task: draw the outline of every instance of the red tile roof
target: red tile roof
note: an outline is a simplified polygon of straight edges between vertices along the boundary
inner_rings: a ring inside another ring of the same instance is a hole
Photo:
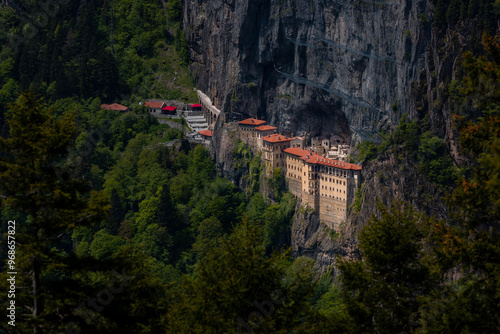
[[[239,122],[238,123],[242,125],[253,125],[257,126],[262,125],[266,123],[267,122],[263,120],[253,119],[255,118],[250,118]]]
[[[361,166],[341,161],[339,161],[323,157],[318,155],[313,155],[315,156],[311,156],[308,160],[306,160],[307,163],[318,164],[326,166],[339,168],[349,170],[362,170]]]
[[[284,142],[290,141],[294,138],[287,137],[283,135],[279,134],[274,134],[270,135],[263,137],[263,141],[264,140],[271,143]]]
[[[213,132],[210,130],[202,130],[197,132],[199,133],[199,134],[203,136],[207,136],[209,137],[213,136]]]
[[[162,108],[165,103],[163,102],[159,102],[147,101],[143,104],[147,107],[152,108]]]
[[[177,108],[178,107],[172,106],[166,106],[161,109],[164,111],[175,111]]]
[[[203,106],[200,104],[191,104],[190,106],[193,108],[200,108]]]
[[[255,128],[255,129],[259,131],[263,131],[274,130],[278,128],[273,126],[267,125],[261,125],[263,126],[259,126]]]
[[[129,108],[120,104],[114,103],[112,104],[104,104],[100,105],[101,108],[106,110],[123,111],[127,111],[128,109]]]
[[[299,157],[305,159],[308,154],[309,156],[314,155],[314,153],[300,148],[288,148],[282,151]]]
[[[332,167],[348,170],[362,170],[361,166],[345,162],[327,158],[321,156],[309,151],[304,150],[300,148],[288,148],[282,151],[299,157],[307,163],[316,164]]]

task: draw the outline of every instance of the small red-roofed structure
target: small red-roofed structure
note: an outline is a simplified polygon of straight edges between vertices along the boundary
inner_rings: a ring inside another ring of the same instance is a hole
[[[201,109],[202,107],[202,105],[200,104],[192,104],[189,106],[193,109]]]
[[[166,104],[165,102],[157,101],[146,101],[144,104],[144,105],[148,110],[151,113],[156,113],[160,114],[162,110],[162,108],[166,106]]]
[[[284,152],[300,158],[304,160],[306,160],[306,157],[314,154],[313,152],[309,151],[299,148],[288,148],[284,150]]]
[[[128,111],[129,108],[120,104],[116,103],[112,103],[114,104],[102,104],[101,103],[100,108],[107,110],[119,111],[123,112]]]
[[[262,126],[266,123],[266,121],[253,118],[249,118],[238,122],[240,139],[241,141],[249,146],[255,155],[261,147],[261,139],[264,135],[273,133],[269,131],[264,133],[256,129]]]
[[[276,168],[285,168],[285,159],[284,161],[285,155],[282,151],[290,147],[291,138],[281,134],[272,134],[262,138],[262,157],[265,163],[267,176],[271,176],[273,172]]]
[[[198,131],[199,134],[204,137],[211,137],[213,136],[213,132],[210,130],[202,130]],[[207,139],[209,138],[204,138]]]
[[[175,114],[175,112],[177,108],[178,107],[172,106],[166,106],[161,108],[162,112],[162,114]]]
[[[290,142],[293,138],[288,137],[280,134],[274,134],[270,135],[263,137],[263,140],[269,143],[275,143]]]
[[[254,126],[258,126],[262,125],[266,123],[266,121],[252,118],[249,118],[239,122],[237,123],[241,125]]]
[[[263,141],[263,137],[271,135],[275,133],[277,129],[278,128],[273,126],[267,125],[262,125],[255,128],[256,137],[257,143],[257,148],[258,150],[262,150]]]
[[[263,126],[259,126],[255,128],[258,132],[259,131],[263,132],[271,130],[275,130],[278,128],[273,126],[267,125],[261,125]]]

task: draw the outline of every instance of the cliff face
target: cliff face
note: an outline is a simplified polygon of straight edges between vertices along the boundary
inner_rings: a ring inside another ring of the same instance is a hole
[[[265,119],[282,133],[307,137],[338,135],[350,142],[368,138],[375,131],[389,129],[397,125],[404,112],[412,119],[427,117],[434,131],[443,136],[455,161],[460,160],[451,124],[446,83],[453,79],[460,62],[460,55],[471,41],[478,40],[481,34],[474,29],[474,22],[458,25],[457,30],[437,33],[432,27],[433,4],[426,0],[381,1],[377,0],[332,1],[310,0],[184,0],[184,28],[191,46],[192,70],[199,88],[207,93],[224,114],[236,113]],[[419,209],[442,218],[447,213],[439,198],[441,194],[418,173],[418,168],[409,162],[397,164],[389,153],[376,161],[363,164],[363,204],[359,214],[350,209],[340,238],[333,240],[313,213],[297,211],[292,228],[292,242],[294,254],[311,256],[322,266],[332,264],[335,254],[357,257],[356,232],[377,211],[376,204],[380,198],[387,205],[396,199],[410,202]],[[223,121],[219,119],[214,136],[212,151],[217,161],[219,170],[229,177],[233,177],[232,148]]]
[[[349,141],[355,128],[371,131],[397,122],[401,114],[410,108],[410,83],[418,78],[420,68],[424,67],[426,49],[431,37],[429,24],[423,22],[432,12],[426,0],[404,0],[400,2],[361,0],[357,1],[283,0],[186,0],[184,4],[184,25],[194,61],[191,67],[199,88],[211,96],[216,106],[226,112],[236,112],[264,118],[285,134],[302,135],[340,135]]]

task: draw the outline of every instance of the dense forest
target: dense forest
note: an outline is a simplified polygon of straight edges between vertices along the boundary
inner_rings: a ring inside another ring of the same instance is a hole
[[[398,160],[414,159],[421,173],[441,188],[450,215],[447,221],[423,214],[403,201],[387,208],[380,204],[379,211],[359,233],[360,260],[338,257],[335,265],[319,275],[311,258],[290,256],[291,226],[298,201],[287,191],[280,173],[266,179],[260,157],[251,155],[249,148],[239,142],[233,152],[236,169],[245,170],[247,188],[243,191],[219,175],[208,150],[185,139],[182,131],[160,123],[136,104],[146,98],[175,99],[194,102],[187,41],[181,26],[181,1],[127,0],[60,2],[8,1],[0,8],[0,111],[1,115],[0,162],[1,235],[0,240],[0,294],[7,295],[15,269],[15,297],[2,298],[0,304],[6,315],[0,324],[0,333],[420,333],[496,332],[500,331],[500,91],[500,37],[484,34],[480,54],[464,53],[462,74],[449,88],[456,108],[454,124],[465,163],[457,167],[446,152],[443,140],[430,132],[427,123],[405,120],[381,143],[361,142],[353,159],[363,163],[388,151],[396,152]],[[99,108],[102,103],[119,102],[136,108],[126,114]],[[459,15],[448,9],[442,25]],[[462,15],[475,11],[472,0]],[[15,321],[8,317],[14,299]],[[359,191],[353,210],[361,205]],[[465,2],[454,1],[451,9]]]

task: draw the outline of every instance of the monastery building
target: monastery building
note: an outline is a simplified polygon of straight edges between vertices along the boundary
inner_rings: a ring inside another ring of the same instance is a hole
[[[347,209],[354,200],[354,193],[360,185],[361,173],[361,166],[345,162],[349,149],[349,145],[341,144],[334,146],[330,146],[330,140],[323,138],[316,138],[312,140],[312,147],[304,148],[304,139],[300,137],[289,137],[276,133],[276,127],[265,125],[265,121],[251,118],[239,122],[239,128],[240,140],[249,146],[254,154],[262,151],[262,159],[264,163],[266,176],[271,177],[275,168],[280,168],[285,177],[290,192],[295,196],[301,199],[303,204],[312,208],[318,213],[320,220],[326,223],[332,228],[337,229],[346,218]]]

